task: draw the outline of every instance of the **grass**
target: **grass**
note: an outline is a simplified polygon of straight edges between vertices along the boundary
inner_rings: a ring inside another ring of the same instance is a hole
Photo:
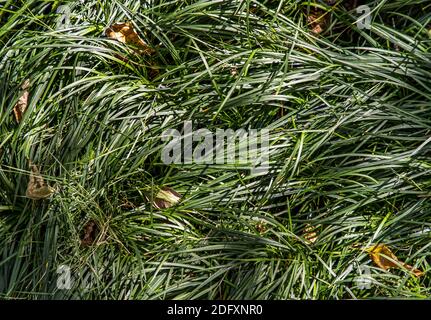
[[[82,1],[0,0],[0,297],[4,299],[291,299],[426,298],[430,296],[431,178],[431,3],[425,0],[357,1],[372,8],[372,29],[357,29],[357,15],[345,0],[331,6],[324,1],[261,1],[94,0]],[[181,128],[185,120],[192,120],[195,128],[217,129],[264,128],[270,129],[270,173],[258,177],[250,176],[248,169],[230,165],[168,165],[161,163],[161,136],[164,129]],[[104,36],[104,30],[113,23],[131,21],[139,35],[156,51],[154,55],[136,54],[126,45]],[[399,259],[425,272],[420,278],[403,269],[381,270],[361,248],[382,242],[392,249]],[[46,181],[57,189],[50,199],[35,201],[25,197],[29,173],[29,159],[39,166]],[[150,202],[161,187],[169,187],[182,195],[181,203],[165,209],[156,209]],[[11,112],[22,93],[21,83],[30,78],[29,105],[19,125]],[[320,34],[313,34],[307,18],[316,7],[326,13],[328,24]],[[60,266],[69,266],[74,280],[69,290],[57,289]],[[56,9],[67,3],[71,9],[70,24],[62,29]],[[90,245],[80,244],[91,220],[98,232]],[[314,225],[317,235],[316,243],[307,243],[303,230]],[[373,279],[365,289],[357,278],[367,269]]]

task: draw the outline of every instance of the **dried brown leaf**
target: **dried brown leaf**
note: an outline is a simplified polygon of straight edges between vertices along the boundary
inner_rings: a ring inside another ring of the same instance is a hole
[[[315,34],[319,34],[323,32],[328,27],[329,23],[329,13],[322,10],[316,8],[312,8],[308,14],[307,19],[308,24],[311,28],[311,32]]]
[[[262,220],[258,222],[255,227],[256,229],[259,233],[260,234],[264,234],[267,230],[267,229],[265,221]]]
[[[81,245],[83,246],[87,246],[92,245],[95,241],[99,230],[97,225],[95,221],[94,220],[90,220],[84,227],[83,234],[81,241]]]
[[[22,91],[23,90],[21,95],[13,109],[13,110],[17,123],[20,123],[22,119],[24,114],[27,109],[29,97],[29,93],[28,89],[30,85],[30,82],[27,78],[21,86]]]
[[[179,202],[181,198],[181,195],[172,189],[167,187],[163,187],[157,194],[154,199],[153,202],[153,206],[158,209],[163,209],[168,208]]]
[[[318,237],[317,232],[317,226],[313,226],[309,224],[307,224],[304,230],[304,234],[303,235],[305,240],[307,244],[312,244],[316,242]]]
[[[31,171],[29,180],[26,192],[26,197],[35,200],[39,200],[47,198],[52,195],[55,191],[55,189],[47,185],[40,173],[37,166],[30,162],[30,167]]]

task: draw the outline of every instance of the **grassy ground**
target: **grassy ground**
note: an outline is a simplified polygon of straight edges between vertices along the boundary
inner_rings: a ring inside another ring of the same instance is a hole
[[[74,1],[0,0],[0,298],[164,299],[326,299],[391,297],[424,298],[430,296],[431,175],[431,2],[427,0],[356,1],[371,7],[372,29],[358,29],[353,1],[271,1],[99,0]],[[250,176],[247,168],[230,165],[167,165],[161,162],[161,133],[168,128],[181,128],[184,120],[193,120],[195,128],[217,129],[264,128],[270,129],[270,173],[258,177]],[[405,268],[381,269],[362,248],[381,243],[387,245],[399,260],[425,272],[419,278]],[[154,53],[143,53],[129,45],[105,36],[105,29],[115,23],[129,21]],[[32,200],[25,196],[30,173],[29,159],[38,167],[45,181],[56,190],[48,199]],[[151,203],[162,187],[181,193],[181,201],[165,209]],[[29,78],[29,104],[19,124],[12,110],[23,93],[22,85]],[[73,278],[70,290],[59,289],[57,285],[69,267]],[[70,9],[70,25],[56,11],[67,3]],[[310,227],[318,234],[315,242],[306,241]],[[370,282],[360,281],[362,273]]]

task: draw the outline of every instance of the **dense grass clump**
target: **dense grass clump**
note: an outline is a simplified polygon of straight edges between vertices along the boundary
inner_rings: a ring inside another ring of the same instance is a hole
[[[175,0],[73,1],[1,0],[0,5],[0,298],[165,299],[326,299],[394,297],[423,298],[430,296],[431,176],[431,0],[352,1],[244,0],[193,1]],[[270,170],[266,175],[252,176],[247,165],[164,164],[161,160],[162,134],[166,129],[181,129],[185,120],[191,120],[195,129],[268,129],[270,133]],[[399,260],[425,272],[419,278],[405,268],[381,269],[363,249],[379,243],[389,246]],[[143,53],[133,46],[105,36],[106,27],[129,21],[152,52]],[[25,195],[30,175],[29,160],[37,166],[46,183],[56,190],[48,199],[34,200]],[[358,29],[355,4],[371,7],[371,29]],[[25,90],[22,86],[28,78],[28,106],[18,123],[13,110]],[[182,199],[176,205],[155,203],[160,191],[180,193]],[[74,280],[68,290],[57,286],[68,267]],[[310,231],[316,233],[315,241],[308,241]]]

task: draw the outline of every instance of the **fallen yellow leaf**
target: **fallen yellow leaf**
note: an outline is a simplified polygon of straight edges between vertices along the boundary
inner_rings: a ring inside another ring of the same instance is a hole
[[[30,162],[31,173],[27,188],[26,195],[29,198],[35,200],[39,200],[47,198],[56,191],[51,187],[46,184],[38,169],[36,165],[35,165]]]
[[[107,28],[105,32],[106,36],[112,39],[115,39],[120,42],[134,46],[141,52],[139,53],[147,54],[151,54],[155,52],[154,49],[150,48],[139,36],[134,29],[132,24],[129,22],[124,23],[116,23]]]
[[[415,276],[419,277],[425,275],[422,271],[411,266],[398,260],[398,259],[395,255],[386,245],[382,244],[378,244],[365,249],[369,253],[371,258],[376,265],[384,270],[387,270],[391,268],[396,268],[403,267],[407,269],[412,272]]]
[[[26,79],[22,85],[21,84],[21,88],[23,91],[19,99],[13,109],[13,110],[17,123],[20,123],[27,108],[28,104],[29,94],[28,89],[30,85],[29,79]]]

